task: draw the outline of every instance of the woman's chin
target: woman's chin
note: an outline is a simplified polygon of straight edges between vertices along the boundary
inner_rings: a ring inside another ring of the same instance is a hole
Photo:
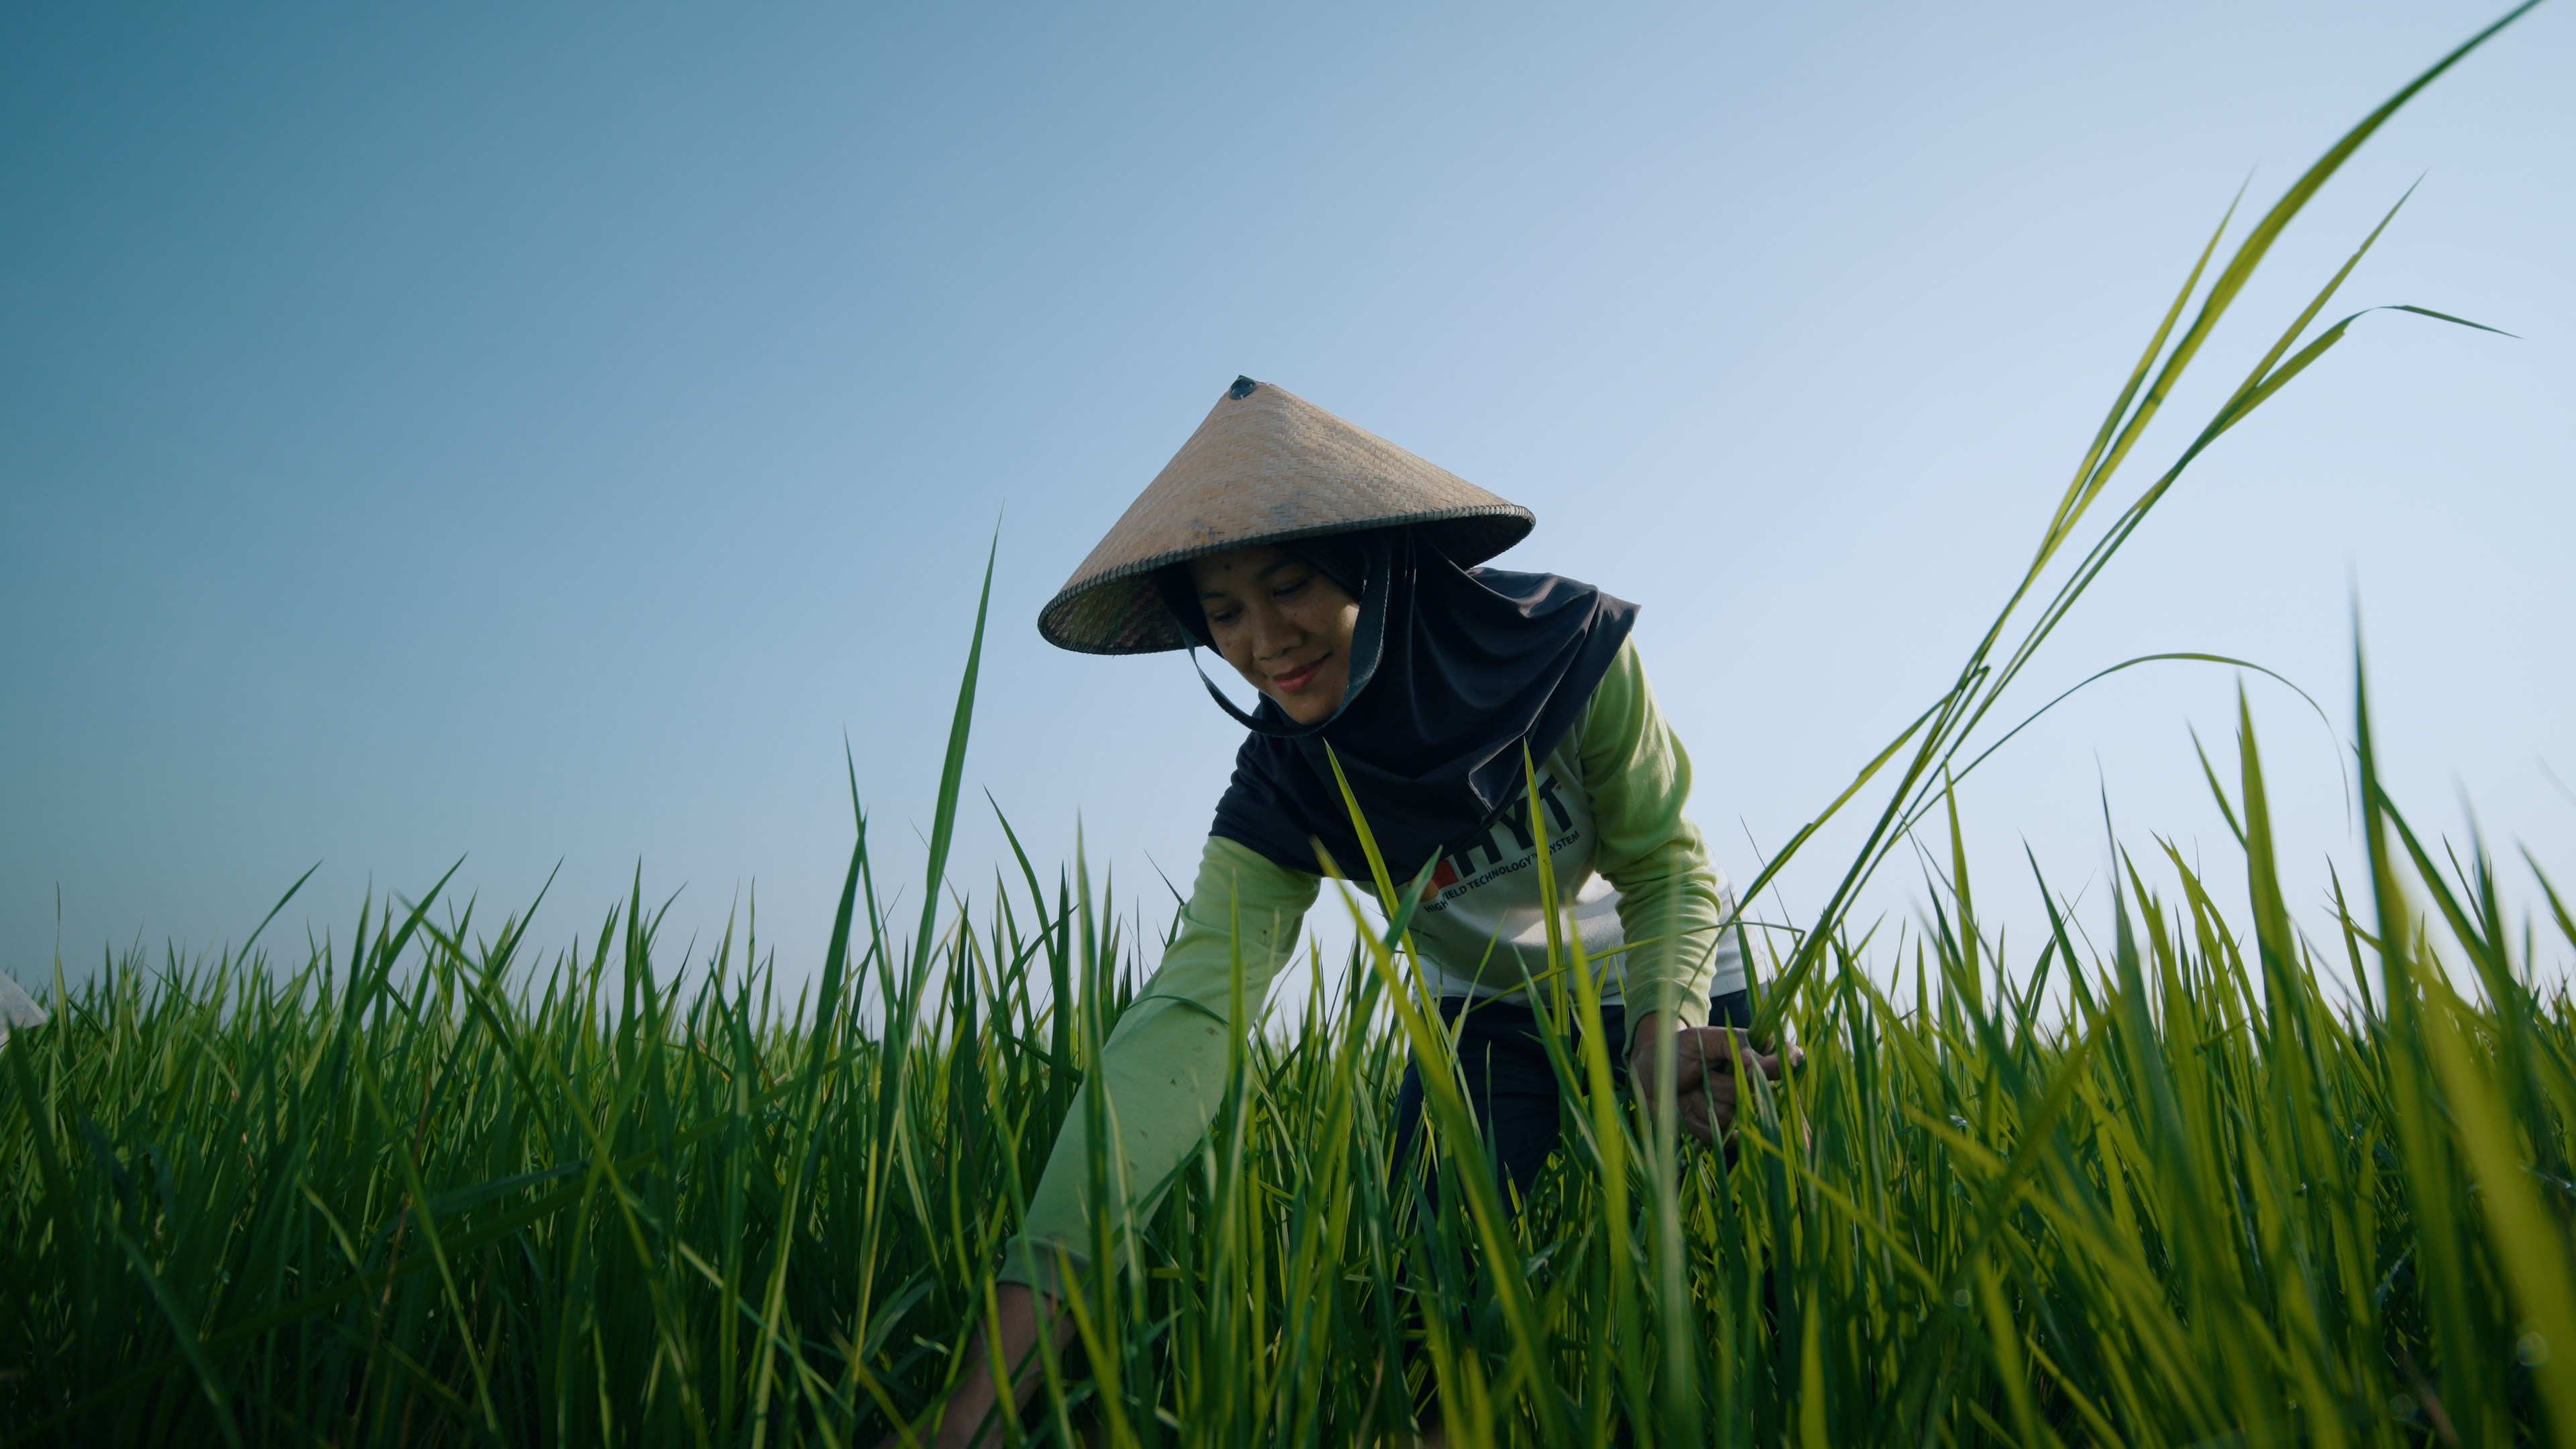
[[[1320,689],[1288,697],[1272,696],[1293,721],[1301,725],[1313,725],[1329,717],[1337,701],[1327,701]]]

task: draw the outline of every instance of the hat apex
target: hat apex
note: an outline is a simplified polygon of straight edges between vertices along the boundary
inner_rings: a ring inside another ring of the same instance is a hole
[[[1480,562],[1515,544],[1535,526],[1535,515],[1279,387],[1240,376],[1188,439],[1076,570],[1038,618],[1039,631],[1050,643],[1079,652],[1121,654],[1179,649],[1189,642],[1147,577],[1158,568],[1210,553],[1328,533],[1402,524],[1433,525],[1445,552],[1462,566]]]

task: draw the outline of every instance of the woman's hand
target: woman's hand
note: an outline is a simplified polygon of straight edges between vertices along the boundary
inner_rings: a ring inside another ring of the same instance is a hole
[[[1730,1027],[1674,1027],[1659,1013],[1642,1017],[1632,1037],[1629,1064],[1633,1089],[1650,1114],[1655,1105],[1655,1077],[1661,1052],[1673,1051],[1675,1098],[1681,1128],[1697,1141],[1712,1145],[1732,1131],[1738,1104],[1734,1062],[1742,1060],[1748,1073],[1757,1070],[1769,1081],[1780,1081],[1785,1068],[1803,1061],[1803,1050],[1792,1044],[1784,1055],[1760,1050],[1743,1029]]]

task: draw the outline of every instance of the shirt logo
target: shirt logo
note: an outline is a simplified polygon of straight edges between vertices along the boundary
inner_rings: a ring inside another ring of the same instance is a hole
[[[1535,862],[1536,844],[1525,800],[1506,810],[1482,838],[1443,853],[1432,875],[1423,909],[1441,910],[1449,899]],[[1551,855],[1576,839],[1572,814],[1558,794],[1564,787],[1552,770],[1537,776],[1537,796],[1561,834],[1547,843]],[[1480,852],[1486,858],[1483,867],[1477,863]]]

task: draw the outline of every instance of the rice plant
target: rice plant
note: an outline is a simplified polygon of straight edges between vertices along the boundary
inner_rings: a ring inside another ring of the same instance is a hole
[[[1402,941],[1419,882],[1344,883],[1362,941],[1237,1045],[1214,1130],[1158,1207],[1109,1224],[1076,1307],[1080,1338],[1010,1442],[1313,1445],[1402,1441],[1435,1392],[1459,1444],[2576,1444],[2576,1013],[2539,969],[2576,943],[2565,898],[2529,863],[2546,922],[2510,920],[2495,859],[2420,836],[2382,790],[2356,654],[2356,762],[2369,873],[2304,924],[2283,896],[2253,716],[2242,711],[2233,779],[2210,778],[2240,846],[2250,916],[2224,920],[2205,876],[2170,845],[2119,852],[2113,899],[2083,920],[2030,864],[2054,929],[2033,958],[2008,961],[1983,926],[1957,826],[1961,782],[2010,730],[1977,731],[2048,634],[2196,455],[2340,341],[2353,317],[2305,338],[2352,266],[2337,272],[2171,467],[2070,560],[2081,523],[2282,227],[2374,129],[2492,27],[2367,117],[2254,226],[2203,288],[2215,236],[2124,386],[2005,608],[1948,690],[1833,805],[1892,777],[1869,841],[1810,920],[1734,923],[1767,966],[1760,1022],[1804,1042],[1808,1067],[1752,1096],[1730,1159],[1679,1143],[1614,1082],[1597,1030],[1559,1038],[1567,1145],[1517,1210],[1498,1198],[1461,1096],[1429,1072],[1437,1199],[1390,1171],[1390,1103],[1404,1062],[1445,1054]],[[873,1444],[922,1432],[990,1303],[997,1255],[1068,1116],[1115,1113],[1084,1072],[1158,955],[1158,923],[1120,910],[1081,852],[1049,874],[1020,846],[986,886],[951,875],[984,621],[980,610],[945,758],[919,917],[890,918],[861,816],[821,970],[778,964],[745,924],[700,957],[668,952],[640,884],[577,949],[538,950],[530,911],[498,920],[444,893],[361,905],[347,938],[107,962],[0,1046],[0,1433],[10,1444]],[[1849,918],[1856,891],[1897,852],[1948,834],[1922,922],[1875,932]],[[1538,993],[1564,1029],[1598,1009],[1570,941]]]
[[[2541,991],[2483,852],[2456,863],[2421,841],[2370,780],[2374,878],[2313,937],[2283,907],[2251,722],[2231,792],[2255,918],[2222,921],[2203,878],[2170,846],[2132,862],[2098,950],[2067,915],[2030,963],[1994,960],[1958,857],[1925,924],[1865,965],[1851,940],[1782,1007],[1811,1063],[1749,1114],[1734,1167],[1640,1132],[1598,1060],[1565,1060],[1569,1144],[1516,1218],[1454,1193],[1434,1212],[1388,1174],[1388,1100],[1423,1016],[1389,1018],[1403,962],[1379,943],[1271,1012],[1195,1165],[1152,1219],[1123,1225],[1132,1271],[1083,1302],[1087,1362],[1061,1364],[1027,1433],[1038,1442],[1341,1444],[1401,1433],[1427,1380],[1463,1443],[2566,1443],[2569,1378],[2547,1367],[2576,1337],[2568,1224],[2576,1213],[2576,1019],[2563,986]],[[366,907],[348,944],[318,943],[290,968],[263,954],[113,963],[0,1053],[5,1285],[0,1430],[26,1443],[863,1443],[923,1419],[949,1378],[1020,1200],[1152,948],[1101,912],[1081,869],[996,883],[918,951],[885,930],[862,842],[824,995],[789,999],[747,938],[692,962],[658,961],[652,911],[632,897],[584,951],[531,960],[524,923]],[[1453,1173],[1474,1169],[1474,1137],[1440,1139]],[[828,1007],[847,981],[886,1016]],[[2543,884],[2564,943],[2576,925]]]

